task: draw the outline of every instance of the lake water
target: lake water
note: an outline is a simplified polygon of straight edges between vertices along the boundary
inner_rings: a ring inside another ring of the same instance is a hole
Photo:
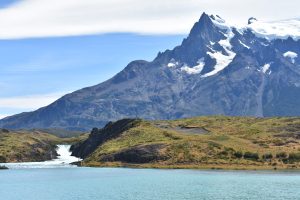
[[[80,168],[68,164],[79,159],[71,156],[69,150],[70,146],[66,145],[59,145],[58,152],[61,155],[56,159],[51,161],[30,163],[6,164],[11,170],[0,170],[0,200],[219,200],[290,200],[300,199],[300,172],[254,171],[227,171],[183,170],[166,170],[144,169],[114,168]]]
[[[262,200],[293,200],[300,199],[300,174],[296,172],[264,172],[226,171],[177,170],[130,169],[120,168],[76,168],[71,168],[26,169],[0,170],[0,200],[94,200],[196,200],[218,200],[216,199],[229,200],[253,199]]]

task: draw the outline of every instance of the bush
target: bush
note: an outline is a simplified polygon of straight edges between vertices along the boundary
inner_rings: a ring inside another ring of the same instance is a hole
[[[237,158],[242,158],[243,157],[243,153],[239,151],[238,151],[234,153],[234,156]]]
[[[0,132],[7,133],[9,133],[9,130],[5,129],[0,129]]]
[[[228,152],[224,150],[224,151],[219,152],[219,155],[222,155],[227,156],[228,154]]]
[[[287,153],[283,152],[280,152],[276,154],[276,158],[280,159],[284,159],[287,158]]]
[[[174,140],[178,140],[181,138],[177,136],[176,136],[173,134],[169,132],[165,131],[163,133],[164,136]]]
[[[6,163],[6,158],[2,156],[0,156],[0,163]]]
[[[299,162],[300,160],[300,153],[290,153],[289,156],[288,161],[291,163],[295,162]]]
[[[246,152],[244,155],[244,159],[253,160],[258,160],[259,158],[259,157],[258,153]]]
[[[265,160],[269,160],[273,158],[273,155],[271,153],[267,153],[265,154],[261,157]]]

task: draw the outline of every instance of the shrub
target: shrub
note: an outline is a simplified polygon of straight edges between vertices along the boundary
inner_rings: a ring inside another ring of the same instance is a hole
[[[244,158],[244,159],[253,160],[258,160],[259,158],[259,157],[258,153],[246,152],[245,151]]]
[[[243,153],[239,151],[238,151],[234,153],[234,156],[237,158],[242,158],[243,157]]]
[[[224,147],[224,151],[230,152],[234,152],[236,151],[232,148]]]
[[[287,153],[283,152],[280,152],[276,154],[276,158],[280,159],[284,159],[287,158]]]
[[[7,133],[9,133],[9,130],[5,129],[1,129],[0,132]]]
[[[2,156],[0,156],[0,163],[6,163],[6,158]]]
[[[218,153],[219,158],[220,158],[224,159],[228,157],[229,153],[226,151],[222,151]]]
[[[269,160],[273,158],[273,155],[271,153],[267,153],[265,154],[261,157],[265,160]]]
[[[299,162],[300,160],[300,153],[291,153],[290,152],[289,157],[288,159],[290,163],[297,162]]]
[[[178,140],[181,138],[177,136],[176,136],[173,134],[166,131],[164,131],[163,134],[164,136],[170,138],[171,139]]]

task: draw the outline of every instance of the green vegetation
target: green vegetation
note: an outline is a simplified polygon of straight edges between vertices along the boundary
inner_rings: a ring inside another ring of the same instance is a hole
[[[300,118],[260,118],[212,116],[210,117],[200,117],[168,121],[141,121],[135,126],[124,132],[119,136],[109,140],[100,146],[83,161],[82,165],[89,166],[119,166],[142,167],[167,168],[211,168],[234,169],[281,169],[300,168],[300,137],[298,134],[300,127]],[[146,151],[147,154],[155,152],[158,156],[150,162],[146,163],[130,162],[131,158],[141,157]],[[155,145],[159,145],[160,149],[153,150]]]
[[[62,129],[54,128],[50,128],[52,129],[36,129],[30,130],[30,132],[34,132],[37,131],[50,134],[53,135],[54,135],[60,138],[76,138],[81,136],[82,134],[82,132],[80,131],[73,131]]]
[[[276,154],[276,158],[281,159],[286,159],[288,156],[286,152],[280,152]]]
[[[60,138],[50,134],[39,131],[9,131],[3,128],[0,132],[0,163],[13,162],[30,162],[39,161],[50,160],[56,157],[56,144],[70,144],[78,142],[87,138],[87,134],[80,135],[79,137],[67,138]]]
[[[234,153],[234,156],[237,158],[242,158],[243,157],[243,153],[239,151],[238,151]]]
[[[300,153],[290,153],[289,155],[288,162],[292,163],[299,162],[300,162]]]
[[[265,154],[261,157],[265,160],[270,160],[274,157],[273,156],[271,153],[267,153]]]
[[[254,160],[255,161],[259,160],[259,156],[258,153],[246,152],[244,155],[244,159]]]

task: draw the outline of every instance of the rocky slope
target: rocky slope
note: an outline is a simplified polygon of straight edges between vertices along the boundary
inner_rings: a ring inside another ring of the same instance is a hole
[[[127,67],[111,79],[98,85],[82,89],[65,96],[48,106],[33,112],[25,113],[6,118],[0,121],[0,127],[13,128],[60,128],[72,130],[83,130],[104,126],[107,122],[130,117],[137,117],[145,119],[173,119],[204,115],[257,116],[261,117],[272,116],[300,116],[300,60],[298,56],[300,52],[300,29],[300,20],[277,22],[279,23],[261,23],[251,18],[248,25],[240,28],[232,26],[218,16],[210,16],[204,13],[181,45],[161,53],[151,62],[140,60],[129,63]]]
[[[150,121],[127,119],[107,124],[103,129],[93,129],[92,133],[86,141],[73,145],[72,149],[73,155],[84,159],[81,165],[86,166],[119,166],[142,167],[167,168],[212,168],[235,169],[291,169],[300,168],[300,137],[299,133],[300,123],[300,118],[261,118],[239,117],[220,117],[199,117],[179,120],[167,121]]]

